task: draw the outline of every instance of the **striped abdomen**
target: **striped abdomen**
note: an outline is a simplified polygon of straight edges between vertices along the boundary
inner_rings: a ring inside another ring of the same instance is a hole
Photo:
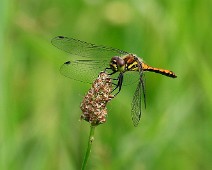
[[[144,71],[148,71],[158,73],[169,77],[176,78],[177,77],[174,72],[173,72],[169,70],[164,69],[156,68],[149,66],[146,64],[142,62],[142,70]]]

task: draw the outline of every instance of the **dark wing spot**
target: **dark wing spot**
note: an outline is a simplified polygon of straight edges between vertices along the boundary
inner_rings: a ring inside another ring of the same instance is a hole
[[[62,39],[66,37],[62,36],[58,36],[58,38],[61,38]]]
[[[70,63],[72,62],[68,61],[63,64],[72,64]]]

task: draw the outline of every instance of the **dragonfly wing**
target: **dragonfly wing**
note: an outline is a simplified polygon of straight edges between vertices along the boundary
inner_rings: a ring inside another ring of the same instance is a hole
[[[146,106],[145,94],[144,87],[144,83],[142,79],[139,80],[141,81],[139,81],[135,92],[133,97],[132,104],[132,108],[131,113],[132,119],[134,126],[137,126],[140,120],[142,112],[141,109],[141,103],[142,91],[144,96],[144,102]]]
[[[123,86],[127,86],[138,82],[140,80],[140,76],[137,71],[128,71],[124,73],[123,84]]]
[[[111,58],[114,56],[122,56],[128,54],[127,52],[117,49],[104,46],[100,46],[90,43],[89,43],[79,40],[62,36],[58,36],[54,38],[51,41],[53,45],[62,50],[68,53],[75,55],[92,59],[98,58],[102,60]],[[109,62],[109,61],[110,60],[106,61]]]
[[[96,78],[100,72],[100,71],[104,71],[107,66],[108,68],[108,61],[90,60],[76,60],[74,61],[68,61],[63,64],[60,69],[61,74],[69,78],[79,81],[83,82],[92,83],[95,78],[96,80]]]

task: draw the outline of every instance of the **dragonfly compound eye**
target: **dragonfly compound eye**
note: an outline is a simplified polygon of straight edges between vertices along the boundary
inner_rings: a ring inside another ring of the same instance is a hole
[[[117,63],[118,66],[121,67],[125,65],[125,61],[121,58],[118,58]]]
[[[117,64],[115,65],[121,66],[125,65],[125,61],[121,58],[117,56],[113,57],[112,56],[111,63],[113,64]]]
[[[116,64],[118,59],[120,58],[117,56],[115,56],[111,58],[111,62],[114,64]]]

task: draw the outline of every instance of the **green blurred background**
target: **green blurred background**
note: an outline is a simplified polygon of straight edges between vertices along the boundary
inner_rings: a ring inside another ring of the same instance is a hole
[[[109,113],[107,123],[97,127],[95,133],[95,140],[87,168],[95,170],[127,169],[138,170],[154,170],[158,169],[169,170],[199,170],[212,169],[212,88],[211,69],[212,39],[211,29],[212,23],[212,0],[181,0],[177,1],[161,0],[152,0],[148,1],[142,0],[122,1],[90,0],[79,1],[67,0],[45,0],[0,0],[0,50],[1,54],[0,73],[0,170],[70,170],[80,169],[85,152],[89,130],[89,125],[86,121],[79,122],[81,111],[79,107],[83,97],[91,85],[78,82],[62,76],[59,72],[60,65],[68,60],[69,55],[55,48],[50,42],[53,37],[60,35],[72,37],[97,44],[110,46],[138,54],[149,65],[160,67],[172,70],[178,75],[178,79],[173,79],[153,73],[145,73],[146,82],[147,108],[143,110],[143,114],[139,126],[135,128],[131,121],[130,109],[132,97],[135,87],[130,88],[126,86],[117,97],[108,104]]]

